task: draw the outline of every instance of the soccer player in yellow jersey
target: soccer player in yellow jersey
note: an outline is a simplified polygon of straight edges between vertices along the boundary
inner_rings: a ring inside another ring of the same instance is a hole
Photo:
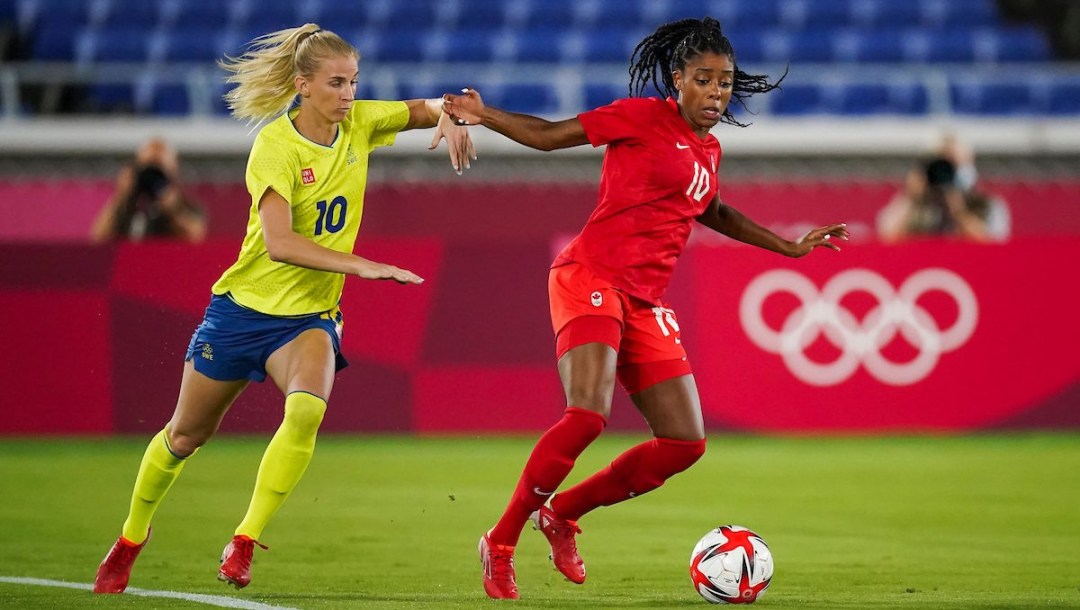
[[[292,491],[308,466],[337,370],[346,365],[340,354],[342,319],[338,304],[346,275],[416,284],[424,281],[411,271],[352,254],[362,215],[369,153],[376,147],[392,145],[398,131],[436,127],[431,149],[446,137],[453,167],[459,174],[475,156],[467,129],[454,124],[441,110],[442,100],[355,101],[359,53],[336,34],[310,24],[257,37],[242,56],[221,62],[236,85],[226,96],[234,116],[251,121],[269,121],[260,131],[250,153],[245,179],[252,201],[246,235],[238,259],[213,286],[211,302],[188,347],[176,410],[164,429],[152,439],[142,459],[122,534],[99,566],[94,585],[96,593],[120,593],[126,588],[134,561],[149,538],[151,517],[187,461],[215,432],[231,404],[251,381],[263,381],[268,374],[285,396],[284,420],[268,445],[259,468],[250,506],[222,555],[218,578],[241,589],[249,583],[252,555],[266,525]]]

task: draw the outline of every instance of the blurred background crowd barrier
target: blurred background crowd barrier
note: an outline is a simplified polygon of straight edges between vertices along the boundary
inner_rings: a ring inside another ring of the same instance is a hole
[[[669,299],[678,314],[711,429],[761,432],[944,431],[1031,427],[1080,428],[1080,320],[1075,315],[1080,223],[1080,4],[1063,0],[714,0],[706,2],[582,0],[438,1],[0,0],[0,317],[5,349],[0,357],[0,435],[152,432],[172,410],[185,346],[208,301],[210,284],[236,257],[250,204],[242,174],[253,131],[224,115],[222,76],[212,63],[260,33],[313,21],[346,37],[362,51],[359,96],[387,99],[430,97],[468,85],[505,108],[560,119],[626,94],[628,58],[636,42],[666,20],[710,14],[722,20],[744,70],[786,76],[783,90],[760,98],[737,116],[751,128],[717,127],[723,150],[721,197],[788,238],[824,222],[847,221],[854,237],[843,253],[819,252],[794,262],[697,231],[676,275]],[[454,176],[443,151],[426,152],[430,134],[409,133],[373,156],[358,253],[412,268],[429,280],[419,288],[351,281],[346,285],[344,349],[353,366],[340,375],[325,426],[334,431],[413,432],[531,431],[545,428],[563,408],[546,305],[546,272],[555,251],[582,226],[595,202],[602,152],[584,148],[554,154],[531,152],[482,130],[473,130],[480,156],[463,178]],[[1003,244],[983,245],[936,237],[886,246],[875,237],[876,218],[919,162],[929,159],[946,133],[974,148],[979,187],[1008,203],[1012,236]],[[156,241],[90,244],[91,225],[113,192],[117,172],[149,137],[162,137],[179,151],[184,191],[206,211],[206,240],[197,244]],[[277,391],[267,385],[248,390],[225,422],[226,431],[272,430],[280,418]],[[611,423],[616,429],[641,429],[632,405],[620,396]]]

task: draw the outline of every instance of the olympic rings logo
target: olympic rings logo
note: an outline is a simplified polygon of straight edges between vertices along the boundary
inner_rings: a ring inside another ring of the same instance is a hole
[[[897,386],[914,384],[930,374],[943,353],[958,349],[972,336],[978,320],[978,304],[974,293],[966,281],[954,272],[940,268],[928,268],[912,274],[897,290],[879,273],[865,269],[852,269],[841,272],[828,281],[820,291],[808,278],[792,270],[772,270],[759,275],[745,289],[740,304],[740,319],[745,332],[756,345],[769,352],[779,354],[791,373],[806,384],[831,387],[852,377],[861,363],[873,377],[886,384]],[[942,329],[931,315],[916,303],[922,294],[935,290],[945,293],[958,305],[958,316],[950,327]],[[785,292],[794,295],[801,303],[783,322],[778,332],[762,319],[762,305],[770,295]],[[898,363],[887,359],[881,352],[899,333],[919,353],[910,362]],[[840,303],[847,293],[866,292],[878,302],[860,321]],[[804,351],[822,335],[842,353],[833,362],[821,363],[809,359]]]

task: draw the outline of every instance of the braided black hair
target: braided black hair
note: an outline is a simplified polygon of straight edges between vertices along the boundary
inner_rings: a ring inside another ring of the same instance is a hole
[[[677,97],[677,92],[672,75],[673,70],[684,70],[687,61],[706,52],[710,52],[730,57],[735,66],[732,95],[737,103],[746,108],[745,98],[757,93],[765,93],[777,88],[787,72],[774,83],[770,83],[766,75],[753,75],[745,73],[738,68],[733,47],[721,29],[720,23],[715,18],[707,17],[701,19],[683,19],[662,25],[652,34],[643,39],[634,49],[629,68],[631,96],[641,96],[651,79],[654,87],[666,96]],[[735,119],[729,108],[725,108],[721,122],[743,127],[748,126]]]

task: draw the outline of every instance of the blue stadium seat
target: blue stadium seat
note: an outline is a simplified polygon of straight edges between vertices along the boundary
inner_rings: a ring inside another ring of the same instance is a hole
[[[782,90],[773,91],[769,95],[771,99],[771,109],[774,114],[783,115],[800,115],[817,113],[822,111],[822,96],[819,86],[803,84],[789,84],[783,86]]]
[[[887,114],[910,115],[925,114],[927,107],[927,95],[925,89],[920,85],[914,83],[910,85],[896,84],[850,84],[844,87],[843,97],[836,111],[842,114],[857,115],[872,115]]]
[[[75,39],[72,35],[71,26],[56,22],[48,22],[43,24],[35,31],[32,46],[32,59],[43,61],[73,61],[75,56]]]
[[[1057,116],[1065,115],[1074,116],[1080,116],[1080,80],[1075,80],[1070,82],[1060,82],[1052,84],[1049,92],[1046,109],[1049,114]]]
[[[426,59],[434,61],[471,62],[490,62],[494,56],[493,41],[489,32],[478,29],[453,30],[446,33],[444,42],[445,46],[438,57],[427,56]]]
[[[794,30],[808,28],[827,29],[847,26],[850,22],[850,2],[845,1],[839,2],[831,0],[791,0],[781,4],[778,11],[781,25],[787,29]]]
[[[762,29],[780,26],[782,13],[781,4],[776,0],[738,0],[734,5],[733,15],[734,23],[730,24],[721,21],[721,26],[727,30],[735,31],[737,29]],[[701,8],[697,17],[703,17],[708,9]]]
[[[627,84],[586,84],[584,87],[584,98],[585,108],[581,110],[588,110],[609,104],[615,100],[623,98],[628,96],[628,88]]]
[[[1000,21],[993,0],[922,0],[922,25],[940,29],[981,27],[998,25]]]
[[[221,45],[220,36],[216,30],[199,27],[186,28],[180,27],[175,27],[167,34],[166,59],[173,62],[211,62],[223,57],[225,50]]]
[[[998,83],[982,83],[973,81],[950,85],[950,92],[954,112],[962,114],[989,115],[1032,115],[1040,113],[1041,109],[1030,87],[1026,84]]]
[[[708,14],[710,7],[702,3],[701,0],[670,0],[667,4],[660,9],[655,10],[658,18],[659,16],[660,22],[653,24],[645,24],[654,29],[661,22],[667,22],[689,18],[694,18],[699,19]],[[727,27],[726,21],[721,20],[722,27]],[[723,14],[719,17],[723,20]]]
[[[604,29],[590,31],[584,35],[585,46],[584,53],[584,60],[591,62],[600,62],[628,64],[635,45],[640,39],[624,29]]]
[[[522,26],[531,29],[565,29],[570,27],[574,24],[576,19],[575,8],[576,0],[533,0],[530,4],[530,9]]]
[[[131,84],[114,84],[95,84],[90,89],[89,96],[93,107],[98,111],[112,113],[132,113],[136,111],[135,96],[135,86]]]
[[[188,28],[199,27],[222,28],[227,24],[229,17],[228,4],[219,0],[184,0],[177,4],[177,10],[171,23],[175,27]]]
[[[506,3],[500,2],[473,2],[462,4],[457,17],[457,27],[468,30],[476,29],[493,31],[502,27],[506,21]]]
[[[413,32],[430,30],[436,24],[436,7],[432,2],[412,0],[408,2],[394,2],[383,26],[392,31],[404,31]]]
[[[404,35],[399,32],[391,32],[379,36],[376,45],[375,40],[369,39],[365,41],[358,38],[354,43],[361,45],[361,53],[371,59],[376,59],[381,62],[418,62],[422,59],[425,52],[423,41],[412,35]]]
[[[340,33],[352,31],[365,26],[372,25],[372,20],[367,11],[363,9],[364,3],[358,3],[334,1],[324,1],[318,14],[317,21],[321,27]]]
[[[253,29],[265,33],[298,26],[296,8],[291,4],[275,2],[267,2],[253,5],[248,13],[238,20],[233,21],[233,25]]]
[[[895,0],[851,0],[851,24],[860,28],[870,28],[893,29],[913,27],[918,25],[922,17],[921,9],[918,2],[910,1],[899,2]]]
[[[187,87],[179,83],[170,83],[168,84],[160,84],[154,88],[151,103],[151,110],[155,115],[172,116],[186,115],[190,112],[191,106],[188,95]]]
[[[996,30],[997,39],[998,61],[1033,62],[1043,62],[1051,60],[1052,56],[1049,43],[1044,34],[1035,27],[1010,27]]]
[[[106,5],[109,9],[100,25],[107,27],[126,27],[130,28],[137,27],[149,30],[155,27],[159,20],[159,2],[125,2]]]
[[[128,26],[119,26],[121,27],[102,29],[95,34],[96,41],[93,59],[100,62],[144,62],[148,59],[149,33],[145,30]]]
[[[580,12],[577,16],[576,25],[599,28],[612,28],[628,30],[635,29],[642,26],[647,26],[651,29],[660,24],[646,23],[646,19],[642,13],[644,3],[634,2],[627,2],[623,0],[600,0],[599,5],[589,21],[583,21]]]
[[[794,62],[805,63],[812,62],[825,63],[834,60],[834,41],[835,35],[831,29],[813,29],[793,34],[790,41],[790,55],[787,59]]]
[[[558,110],[558,99],[552,87],[545,84],[509,84],[502,87],[494,87],[491,94],[486,96],[492,105],[510,111],[531,114],[549,114]]]
[[[514,59],[520,62],[528,62],[551,63],[558,62],[562,57],[562,31],[555,29],[535,29],[520,32],[515,36],[517,44]]]
[[[867,31],[856,34],[859,38],[857,54],[858,61],[869,63],[890,63],[904,61],[904,55],[903,32],[896,30],[880,30],[876,31]]]
[[[934,62],[969,63],[975,60],[975,50],[974,35],[971,30],[958,30],[952,29],[933,33],[927,37],[930,43],[925,57],[925,61]]]
[[[749,63],[756,63],[765,61],[765,56],[761,33],[756,31],[745,32],[741,30],[732,32],[729,37],[736,56],[736,60],[740,67],[744,67]]]

